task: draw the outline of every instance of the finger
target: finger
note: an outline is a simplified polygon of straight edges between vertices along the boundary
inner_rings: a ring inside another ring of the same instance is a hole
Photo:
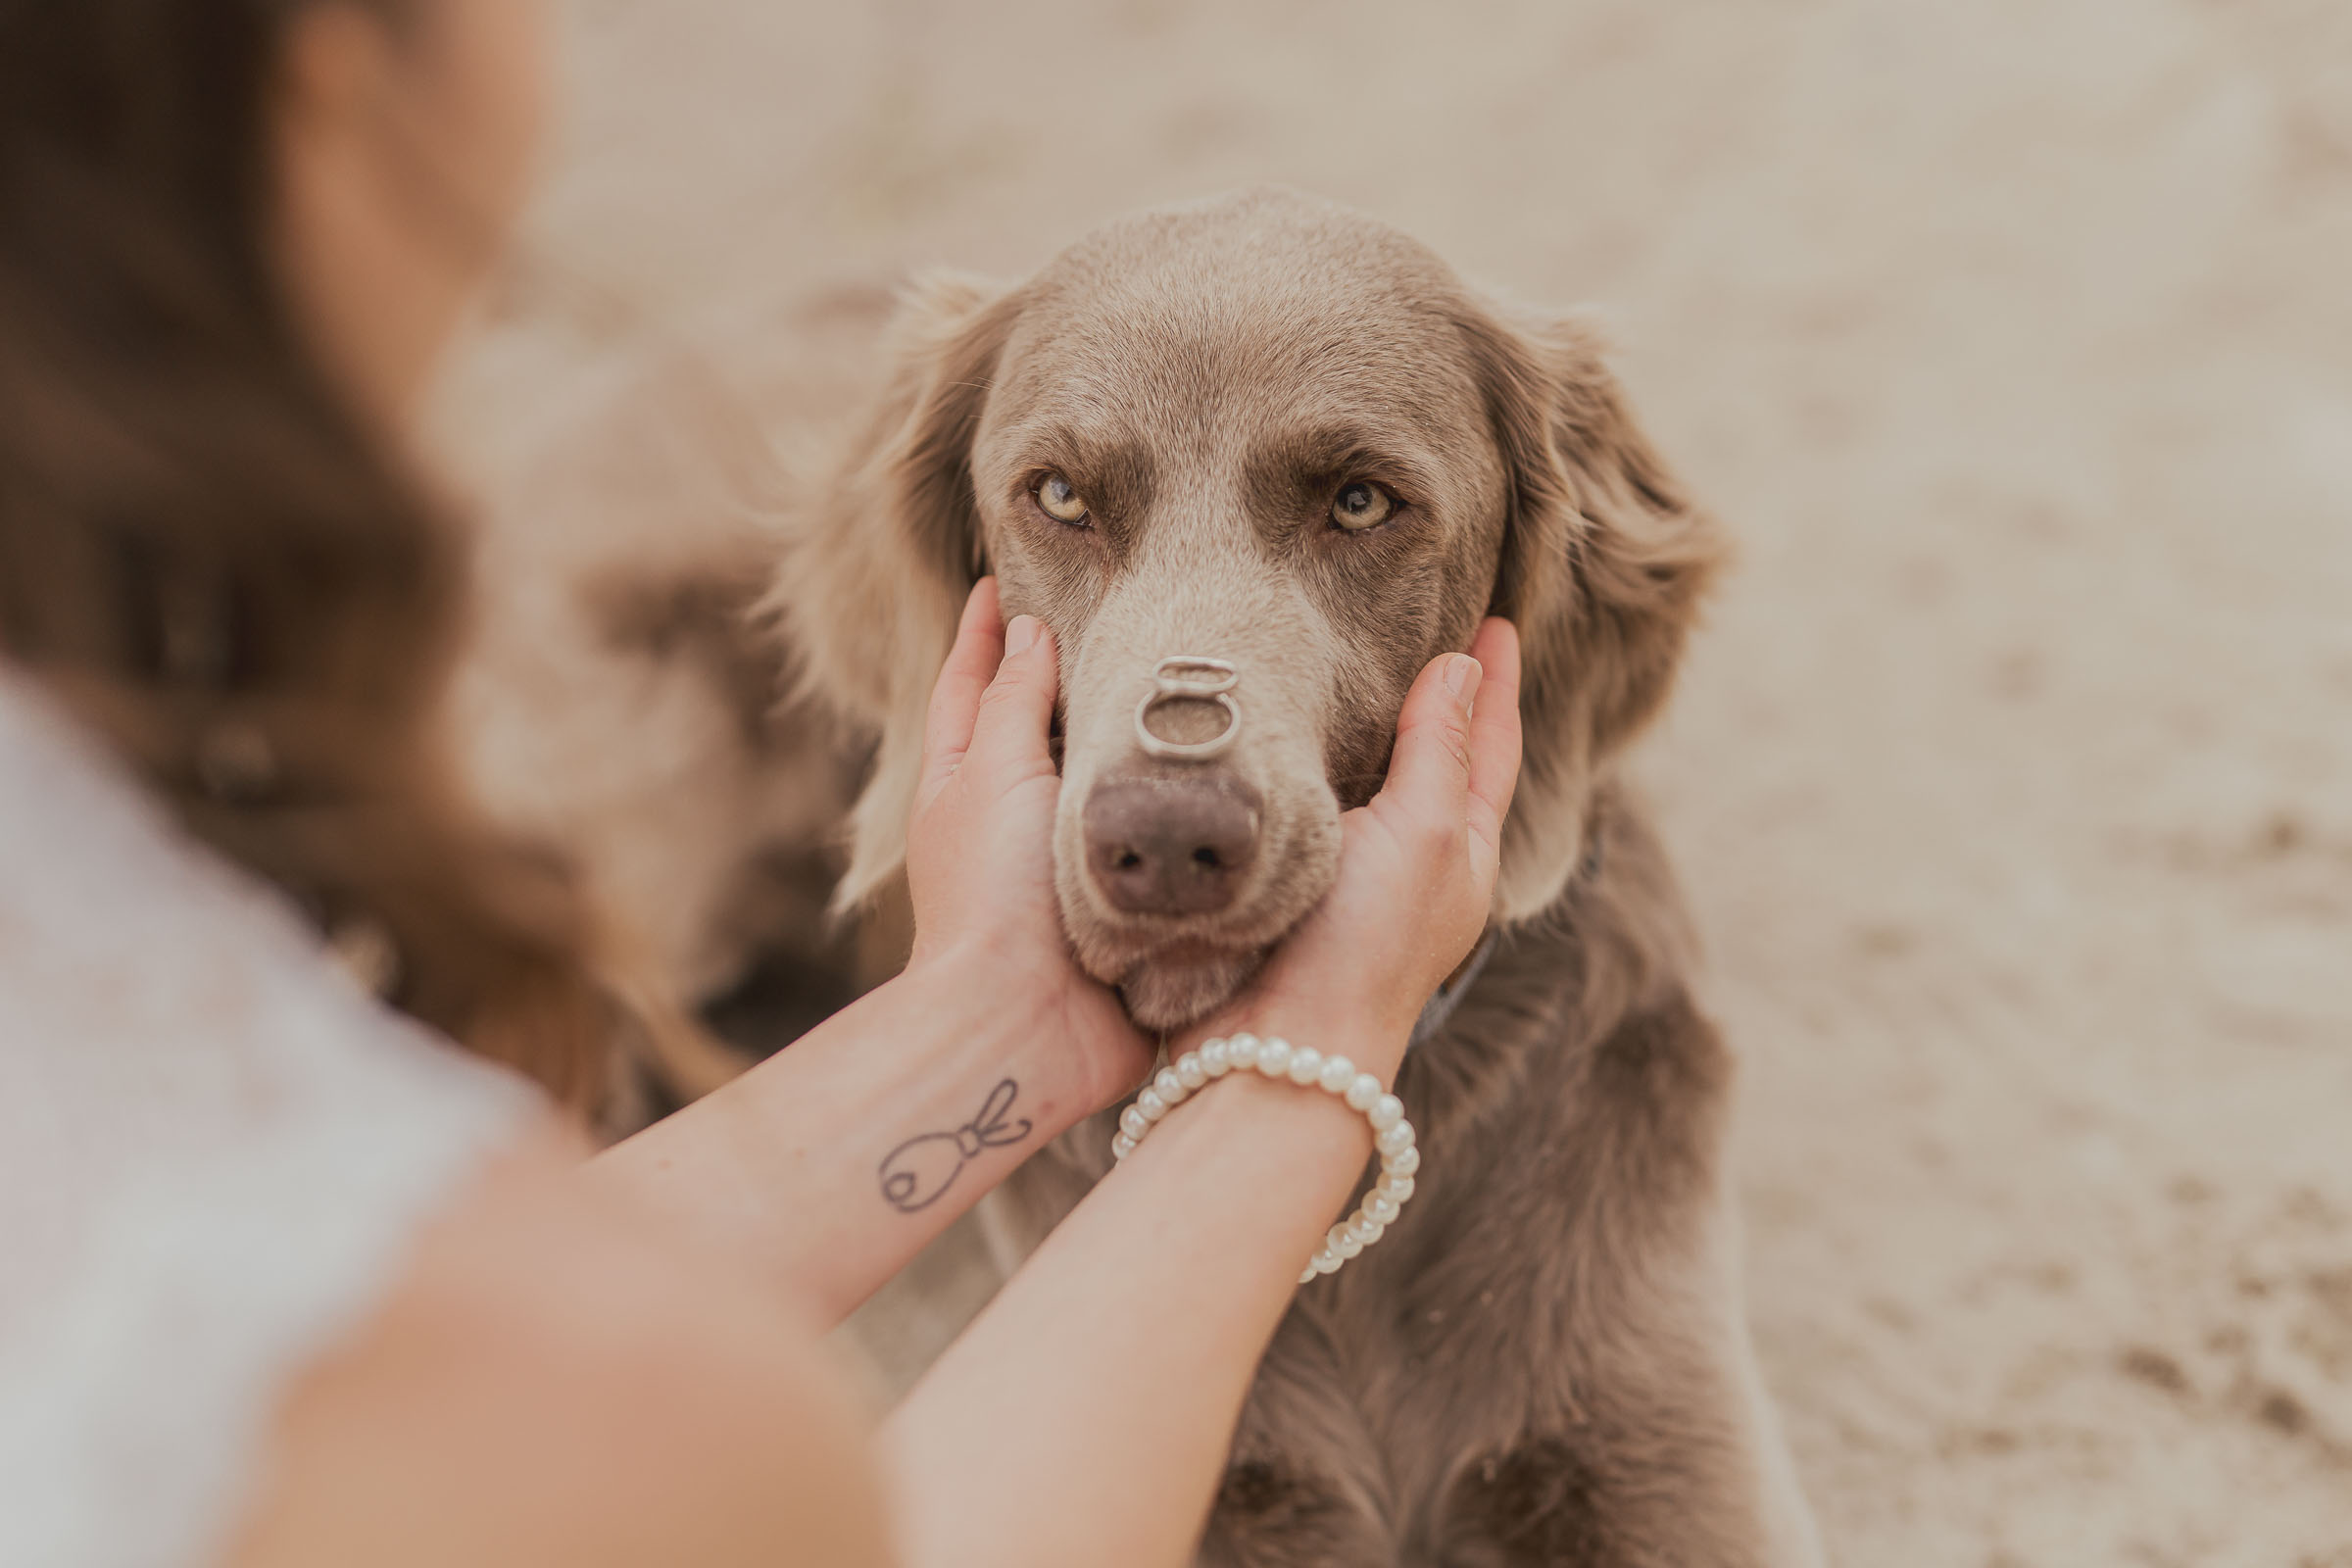
[[[1459,835],[1469,785],[1471,709],[1483,676],[1477,661],[1463,654],[1448,654],[1431,662],[1410,689],[1399,715],[1397,740],[1378,804],[1389,809],[1401,809],[1419,824]]]
[[[1050,629],[1033,616],[1019,615],[1005,627],[1005,654],[983,696],[962,766],[987,778],[1006,783],[1054,770],[1049,742],[1058,672],[1054,642]]]
[[[962,612],[955,643],[935,684],[926,717],[918,802],[929,802],[958,768],[971,742],[984,696],[1004,657],[1004,632],[996,579],[986,576],[976,584]]]
[[[1501,828],[1514,794],[1522,758],[1520,700],[1521,661],[1518,635],[1512,621],[1492,616],[1483,623],[1470,649],[1485,670],[1473,710],[1469,731],[1469,780],[1467,808],[1472,831],[1498,851]]]

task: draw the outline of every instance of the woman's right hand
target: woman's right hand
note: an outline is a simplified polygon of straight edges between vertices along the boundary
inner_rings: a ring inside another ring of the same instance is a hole
[[[1202,1036],[1245,1029],[1349,1055],[1360,1068],[1392,1080],[1415,1022],[1432,995],[1470,954],[1488,922],[1498,865],[1501,830],[1517,779],[1521,752],[1518,637],[1510,621],[1492,617],[1483,624],[1468,655],[1445,655],[1426,667],[1405,698],[1386,785],[1374,801],[1342,816],[1343,845],[1337,878],[1319,905],[1277,951],[1256,986],[1218,1015]]]

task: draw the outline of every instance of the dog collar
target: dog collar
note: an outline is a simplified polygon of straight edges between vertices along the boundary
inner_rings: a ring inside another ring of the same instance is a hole
[[[1419,1048],[1443,1030],[1463,998],[1478,979],[1497,944],[1498,931],[1490,927],[1464,965],[1453,976],[1449,984],[1441,986],[1424,1007],[1408,1040],[1407,1053]],[[1602,840],[1596,830],[1591,839],[1588,852],[1578,870],[1579,879],[1589,883],[1598,875],[1603,858]]]
[[[1413,1029],[1407,1045],[1408,1054],[1443,1030],[1462,999],[1475,983],[1496,945],[1497,932],[1490,928],[1465,963],[1446,985],[1441,986],[1423,1009]]]

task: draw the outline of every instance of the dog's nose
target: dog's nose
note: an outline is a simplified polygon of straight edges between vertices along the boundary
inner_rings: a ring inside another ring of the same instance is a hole
[[[1261,799],[1254,789],[1228,776],[1194,778],[1135,778],[1106,780],[1095,788],[1082,813],[1089,868],[1105,899],[1122,912],[1172,915],[1211,913],[1230,905],[1256,855]]]

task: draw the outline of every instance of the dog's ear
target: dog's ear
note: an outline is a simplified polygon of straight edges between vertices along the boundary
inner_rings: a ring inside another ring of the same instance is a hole
[[[791,529],[773,601],[802,659],[807,691],[876,743],[871,772],[852,815],[851,862],[835,897],[840,908],[862,904],[897,873],[904,861],[907,822],[918,779],[928,697],[951,644],[962,604],[985,564],[968,459],[973,436],[1018,304],[1010,291],[960,275],[937,274],[920,280],[904,296],[883,348],[889,375],[871,418],[847,449],[803,526]]]
[[[1495,913],[1505,921],[1528,917],[1555,902],[1584,859],[1587,810],[1596,774],[1661,707],[1704,591],[1727,552],[1717,523],[1691,502],[1641,430],[1603,359],[1598,332],[1580,318],[1511,320],[1498,312],[1477,311],[1463,320],[1509,479],[1506,527],[1492,609],[1517,622],[1523,643],[1524,768],[1505,833]]]

